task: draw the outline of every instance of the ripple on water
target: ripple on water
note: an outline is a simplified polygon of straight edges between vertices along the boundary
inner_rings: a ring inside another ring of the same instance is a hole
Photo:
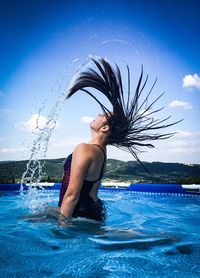
[[[197,263],[200,259],[200,244],[192,243],[180,243],[175,246],[176,247],[170,248],[164,252],[165,256],[169,262],[171,266],[171,268],[178,274],[183,276],[181,277],[200,277],[200,271],[199,267]]]
[[[17,207],[16,196],[6,196],[6,202],[1,203],[5,206],[1,213],[0,242],[1,249],[0,256],[1,263],[0,268],[1,277],[27,277],[27,273],[31,277],[141,277],[199,277],[200,246],[199,215],[199,203],[196,199],[173,197],[140,195],[136,194],[112,193],[102,193],[102,196],[108,209],[108,217],[105,224],[78,219],[66,227],[62,227],[56,221],[31,222],[21,216],[27,213],[27,207]],[[52,199],[56,203],[57,197]],[[45,201],[44,195],[41,200]]]

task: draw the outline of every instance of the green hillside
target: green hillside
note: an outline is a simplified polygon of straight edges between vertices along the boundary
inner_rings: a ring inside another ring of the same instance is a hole
[[[115,160],[108,160],[107,164],[107,168],[106,177],[112,179],[117,179],[122,181],[124,180],[128,180],[133,182],[137,181],[141,182],[158,183],[174,183],[178,182],[183,183],[200,183],[200,165],[188,165],[177,163],[173,163],[151,162],[153,163],[143,162],[143,163],[149,172],[146,171],[138,162],[134,161],[130,161],[126,162]]]
[[[107,159],[106,172],[104,178],[106,180],[113,180],[135,182],[163,183],[173,183],[177,182],[184,183],[200,183],[200,165],[187,165],[179,163],[170,163],[154,162],[152,163],[144,162],[145,167],[150,171],[148,173],[137,161],[130,161],[126,162],[112,159]],[[0,183],[12,183],[20,181],[22,175],[26,168],[27,161],[2,161],[0,164]],[[43,181],[51,181],[53,182],[61,180],[63,172],[63,165],[65,160],[63,157],[59,159],[47,159],[45,165],[44,170]]]

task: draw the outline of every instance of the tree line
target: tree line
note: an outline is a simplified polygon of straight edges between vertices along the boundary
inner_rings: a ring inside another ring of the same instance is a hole
[[[145,166],[149,171],[148,173],[138,162],[134,161],[126,161],[128,162],[111,159],[107,159],[106,171],[104,177],[105,180],[112,180],[134,182],[161,183],[175,183],[188,184],[195,183],[200,184],[200,164],[189,165],[178,163],[170,163],[154,162],[150,163],[146,162],[143,162]],[[26,168],[27,161],[4,161],[0,163],[0,183],[16,183],[21,181],[22,174],[23,174]],[[62,178],[63,174],[63,167],[65,159],[61,158],[59,159],[46,159],[43,171],[44,173],[42,177],[41,182],[60,182]]]

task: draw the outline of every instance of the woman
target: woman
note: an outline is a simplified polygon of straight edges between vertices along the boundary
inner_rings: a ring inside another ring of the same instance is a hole
[[[80,216],[102,221],[105,219],[105,214],[102,202],[97,196],[98,191],[104,171],[106,159],[106,148],[108,137],[110,133],[110,127],[104,114],[99,114],[98,116],[90,125],[92,136],[91,140],[89,144],[79,144],[74,150],[73,154],[69,155],[65,162],[64,169],[64,175],[60,192],[59,206],[61,214],[68,218],[72,216],[75,217]]]
[[[106,161],[106,145],[112,145],[121,148],[131,153],[136,160],[144,167],[142,163],[139,159],[137,153],[142,151],[143,147],[154,147],[151,140],[165,139],[171,137],[172,133],[161,134],[154,131],[174,125],[179,122],[163,124],[169,117],[161,120],[155,119],[155,114],[164,108],[153,110],[153,106],[162,95],[161,95],[151,102],[149,102],[149,97],[156,82],[156,80],[153,85],[141,102],[141,95],[147,82],[148,76],[142,84],[143,74],[143,68],[134,94],[131,99],[130,78],[129,66],[127,66],[128,79],[127,94],[124,94],[121,74],[118,66],[114,69],[109,62],[101,58],[97,59],[91,58],[95,68],[88,66],[86,70],[81,71],[77,74],[69,91],[67,98],[71,97],[75,93],[80,90],[90,95],[101,107],[103,111],[91,124],[92,137],[89,144],[81,144],[76,147],[73,153],[66,160],[64,167],[64,175],[60,192],[59,206],[61,214],[67,217],[76,217],[80,216],[101,221],[105,220],[105,213],[103,203],[98,197],[98,191],[103,174]],[[107,97],[112,107],[111,112],[86,88],[91,88],[97,90]]]

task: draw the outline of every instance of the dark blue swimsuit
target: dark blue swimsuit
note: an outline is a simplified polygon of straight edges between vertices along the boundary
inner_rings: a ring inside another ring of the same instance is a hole
[[[105,208],[102,201],[98,198],[97,200],[93,200],[90,196],[89,194],[94,184],[101,179],[103,175],[106,158],[106,156],[104,151],[99,145],[95,145],[97,146],[103,151],[104,155],[104,163],[103,163],[101,172],[99,177],[97,180],[93,181],[84,180],[83,183],[78,202],[75,208],[72,216],[75,217],[84,217],[92,219],[99,221],[104,221],[105,219]],[[72,155],[71,153],[67,158],[64,165],[64,173],[61,186],[58,206],[61,207],[61,206],[65,193],[67,190],[69,184],[71,167]]]

